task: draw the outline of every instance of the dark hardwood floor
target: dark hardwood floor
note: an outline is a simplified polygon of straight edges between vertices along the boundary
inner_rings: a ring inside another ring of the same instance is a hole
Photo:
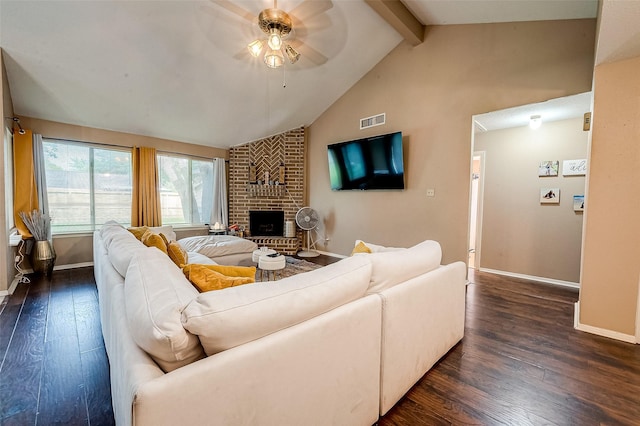
[[[408,393],[396,406],[379,421],[378,425],[495,425],[640,425],[640,347],[573,330],[573,304],[579,295],[576,290],[480,273],[471,274],[467,292],[466,337],[429,372]],[[100,331],[97,297],[92,267],[55,272],[50,279],[32,277],[32,284],[20,284],[15,293],[0,306],[0,425],[6,425],[109,425],[113,424],[108,373],[109,368]],[[333,260],[322,256],[311,260],[325,265]]]

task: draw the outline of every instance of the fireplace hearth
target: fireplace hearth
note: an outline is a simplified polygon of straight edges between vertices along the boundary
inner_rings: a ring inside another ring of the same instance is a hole
[[[249,211],[249,221],[250,235],[255,237],[260,236],[275,236],[282,237],[284,233],[284,211]]]

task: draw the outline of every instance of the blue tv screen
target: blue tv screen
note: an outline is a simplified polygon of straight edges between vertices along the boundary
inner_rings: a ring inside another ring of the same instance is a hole
[[[401,131],[389,134],[349,141],[328,145],[328,159],[331,190],[404,190],[404,175],[402,135]]]

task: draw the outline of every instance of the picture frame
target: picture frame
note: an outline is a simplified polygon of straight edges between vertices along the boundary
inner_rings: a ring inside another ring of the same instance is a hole
[[[540,162],[538,170],[538,177],[554,176],[558,176],[559,168],[559,161],[554,161],[548,160],[550,161],[544,161]]]
[[[579,212],[583,212],[584,210],[584,206],[585,196],[583,195],[574,195],[573,198],[573,207],[574,211]]]
[[[562,172],[563,176],[581,176],[586,175],[587,167],[587,159],[578,159],[574,160],[563,160]]]
[[[560,204],[560,188],[540,188],[540,204]]]

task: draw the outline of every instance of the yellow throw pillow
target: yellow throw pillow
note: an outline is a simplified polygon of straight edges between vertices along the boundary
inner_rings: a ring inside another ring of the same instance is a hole
[[[256,271],[256,267],[237,266],[217,265],[207,265],[209,269],[220,273],[226,276],[231,277],[246,277],[255,278]]]
[[[128,228],[128,231],[132,233],[137,239],[141,241],[143,234],[147,231],[149,231],[149,228],[145,226],[141,226],[143,227],[132,227]]]
[[[185,249],[176,242],[173,241],[168,243],[167,248],[168,255],[171,259],[177,266],[181,268],[188,263],[188,254]]]
[[[354,248],[351,254],[351,256],[362,253],[372,253],[371,249],[364,244],[364,242],[360,241]]]
[[[156,247],[164,253],[168,255],[167,247],[163,239],[160,235],[154,233],[149,230],[147,230],[142,236],[141,240],[143,244],[148,247]]]
[[[201,292],[216,290],[220,290],[225,288],[248,284],[255,282],[255,277],[230,277],[222,274],[210,268],[216,265],[188,264],[183,267],[183,272],[189,281]]]

